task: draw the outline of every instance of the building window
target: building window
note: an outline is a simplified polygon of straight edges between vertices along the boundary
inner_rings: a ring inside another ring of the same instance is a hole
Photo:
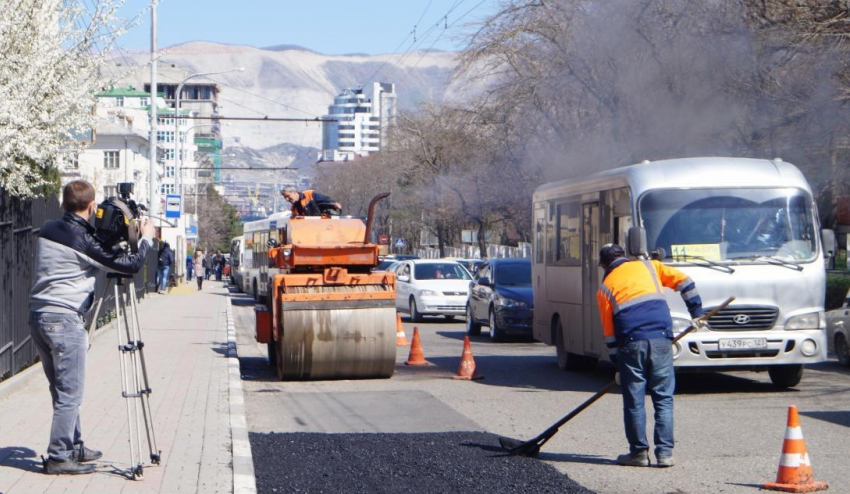
[[[104,169],[115,169],[119,168],[120,164],[120,158],[119,151],[104,151]]]
[[[161,189],[161,194],[173,194],[175,190],[175,185],[173,184],[162,184]]]
[[[150,103],[149,99],[145,97],[146,98],[140,98],[140,106],[144,107],[149,105]]]
[[[164,142],[169,143],[174,142],[174,131],[161,131],[157,130],[157,142]]]
[[[186,141],[186,132],[181,131],[180,133],[179,131],[179,138],[181,143],[185,143]]]
[[[124,97],[117,97],[116,100],[116,106],[121,107],[125,106],[124,105]]]
[[[113,197],[117,196],[117,186],[113,185],[106,185],[108,186],[104,186],[104,197],[107,198]]]
[[[165,171],[166,171],[165,176],[169,178],[173,178],[175,175],[175,166],[166,166]]]
[[[174,123],[174,118],[168,117],[159,117],[158,120],[158,125],[169,126],[174,126],[175,122]]]
[[[175,158],[175,153],[173,148],[169,148],[164,150],[165,160],[173,161]]]

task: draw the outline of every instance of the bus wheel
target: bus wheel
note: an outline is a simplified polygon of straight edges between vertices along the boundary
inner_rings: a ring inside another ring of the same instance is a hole
[[[566,351],[563,336],[563,332],[560,320],[557,325],[555,338],[556,344],[556,351],[558,367],[562,370],[569,371],[581,369],[581,364],[582,356]]]
[[[769,376],[774,386],[781,388],[789,388],[798,385],[801,380],[803,372],[803,365],[781,365],[779,366],[770,366],[768,369]]]

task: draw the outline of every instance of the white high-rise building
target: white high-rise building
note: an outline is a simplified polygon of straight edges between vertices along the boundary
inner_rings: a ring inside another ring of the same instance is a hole
[[[318,161],[348,161],[361,156],[367,156],[386,148],[388,141],[388,129],[395,121],[397,113],[397,100],[394,84],[386,83],[374,83],[366,89],[362,88],[345,89],[336,97],[327,114],[322,118],[335,120],[323,123],[323,137],[322,150]]]

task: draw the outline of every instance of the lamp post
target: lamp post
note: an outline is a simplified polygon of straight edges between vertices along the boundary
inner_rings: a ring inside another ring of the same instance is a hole
[[[243,72],[245,69],[241,67],[224,71],[202,73],[198,73],[190,75],[180,82],[176,89],[175,96],[174,112],[175,134],[175,155],[177,172],[181,191],[182,189],[182,156],[179,155],[178,147],[182,148],[179,136],[179,116],[181,96],[182,90],[186,82],[193,78],[225,74],[233,72]],[[187,136],[188,138],[188,129]]]

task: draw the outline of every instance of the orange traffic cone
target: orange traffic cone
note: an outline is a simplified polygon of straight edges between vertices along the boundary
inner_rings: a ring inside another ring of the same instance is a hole
[[[464,336],[464,345],[462,355],[457,374],[453,379],[470,380],[482,379],[484,377],[476,374],[476,365],[473,356],[469,336]]]
[[[397,346],[409,346],[410,342],[406,338],[400,315],[397,313],[397,338],[396,342]]]
[[[418,327],[414,327],[413,334],[413,339],[408,359],[405,363],[405,365],[418,366],[422,366],[430,364],[425,359],[420,340]]]
[[[762,487],[766,489],[786,492],[801,493],[814,492],[828,489],[827,483],[814,480],[811,464],[803,437],[796,406],[789,406],[787,426],[775,484],[766,482]]]

